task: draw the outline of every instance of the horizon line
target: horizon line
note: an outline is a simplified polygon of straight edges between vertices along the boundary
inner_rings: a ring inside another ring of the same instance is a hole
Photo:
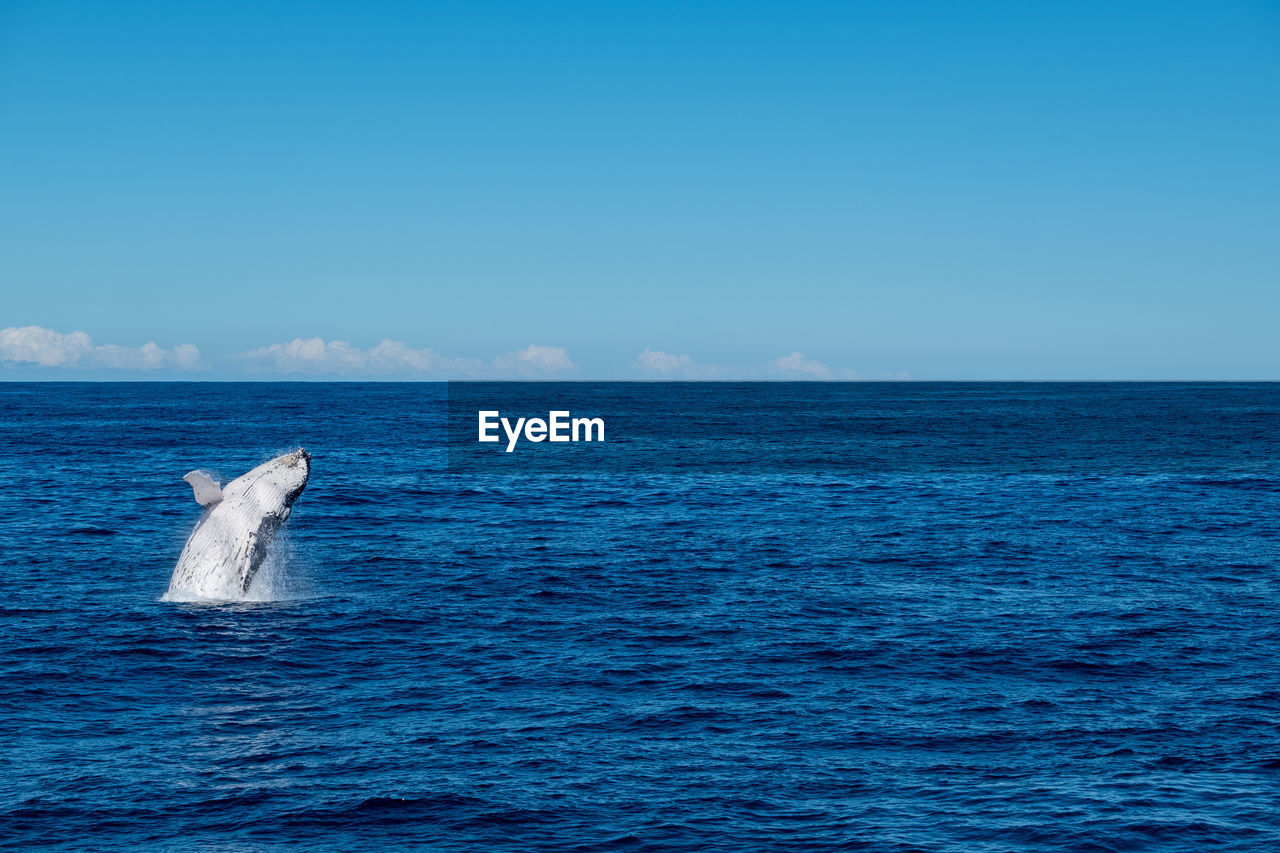
[[[856,384],[1157,384],[1280,384],[1280,378],[1266,379],[1215,378],[1211,379],[1131,379],[1119,378],[1097,379],[1003,379],[999,378],[965,379],[896,378],[892,379],[806,379],[786,378],[721,379],[659,378],[599,379],[581,378],[465,379],[355,379],[325,378],[205,379],[122,378],[118,379],[69,379],[57,378],[23,379],[0,378],[0,385],[37,384],[59,385],[80,384],[351,384],[359,385],[460,384],[703,384],[737,385],[746,384],[792,384],[815,385]]]

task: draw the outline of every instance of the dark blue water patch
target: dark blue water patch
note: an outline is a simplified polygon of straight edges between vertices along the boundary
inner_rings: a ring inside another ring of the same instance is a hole
[[[1232,473],[1246,482],[1259,470],[1273,471],[1280,449],[1280,419],[1273,387],[1263,384],[1150,383],[960,383],[453,382],[448,385],[448,470],[460,473],[604,472],[617,473],[826,473],[957,472],[1120,474],[1173,472]],[[538,430],[521,429],[527,421],[539,424]]]
[[[1280,842],[1273,804],[1280,789],[1277,569],[1280,472],[1270,446],[1280,395],[1276,386],[880,386],[814,391],[870,399],[883,456],[904,459],[946,429],[950,446],[1010,445],[982,467],[923,463],[887,469],[585,472],[466,475],[444,471],[445,398],[439,385],[0,385],[0,786],[0,844],[8,849],[615,850],[1273,850]],[[177,554],[200,511],[180,476],[198,466],[232,476],[299,444],[314,453],[314,476],[286,529],[288,600],[215,605],[160,602]],[[1023,416],[1029,397],[1096,431],[1125,427],[1116,411],[1159,420],[1143,443],[1102,441],[1055,468],[1037,421]],[[749,409],[739,390],[725,388],[725,410]]]

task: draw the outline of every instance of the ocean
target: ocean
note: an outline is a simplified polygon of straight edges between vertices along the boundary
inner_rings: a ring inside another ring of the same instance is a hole
[[[449,418],[486,389],[425,383],[0,383],[0,845],[6,849],[589,851],[1270,851],[1280,847],[1280,384],[812,383],[514,386],[491,393],[573,394],[620,414],[594,455],[562,471],[506,465],[500,445],[476,467],[454,458]],[[202,467],[229,479],[298,446],[312,453],[312,476],[248,601],[180,604],[161,600],[183,543],[202,512],[181,476]]]

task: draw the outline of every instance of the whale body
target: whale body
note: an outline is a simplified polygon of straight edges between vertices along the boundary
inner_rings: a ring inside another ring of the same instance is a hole
[[[275,458],[222,486],[204,471],[190,471],[183,479],[192,486],[195,500],[207,509],[187,540],[171,578],[165,600],[201,599],[232,600],[244,598],[267,555],[271,542],[291,513],[293,504],[309,481],[311,455],[300,449]]]

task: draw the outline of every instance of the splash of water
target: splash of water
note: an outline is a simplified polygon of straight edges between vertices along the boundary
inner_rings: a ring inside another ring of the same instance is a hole
[[[275,602],[297,600],[312,597],[314,593],[306,565],[289,537],[283,533],[276,536],[267,557],[242,600],[256,602]]]
[[[266,557],[247,591],[242,594],[231,584],[215,596],[200,595],[183,587],[170,587],[160,599],[165,602],[219,604],[248,603],[264,603],[292,601],[314,597],[315,593],[306,561],[289,537],[283,531],[274,538]]]

